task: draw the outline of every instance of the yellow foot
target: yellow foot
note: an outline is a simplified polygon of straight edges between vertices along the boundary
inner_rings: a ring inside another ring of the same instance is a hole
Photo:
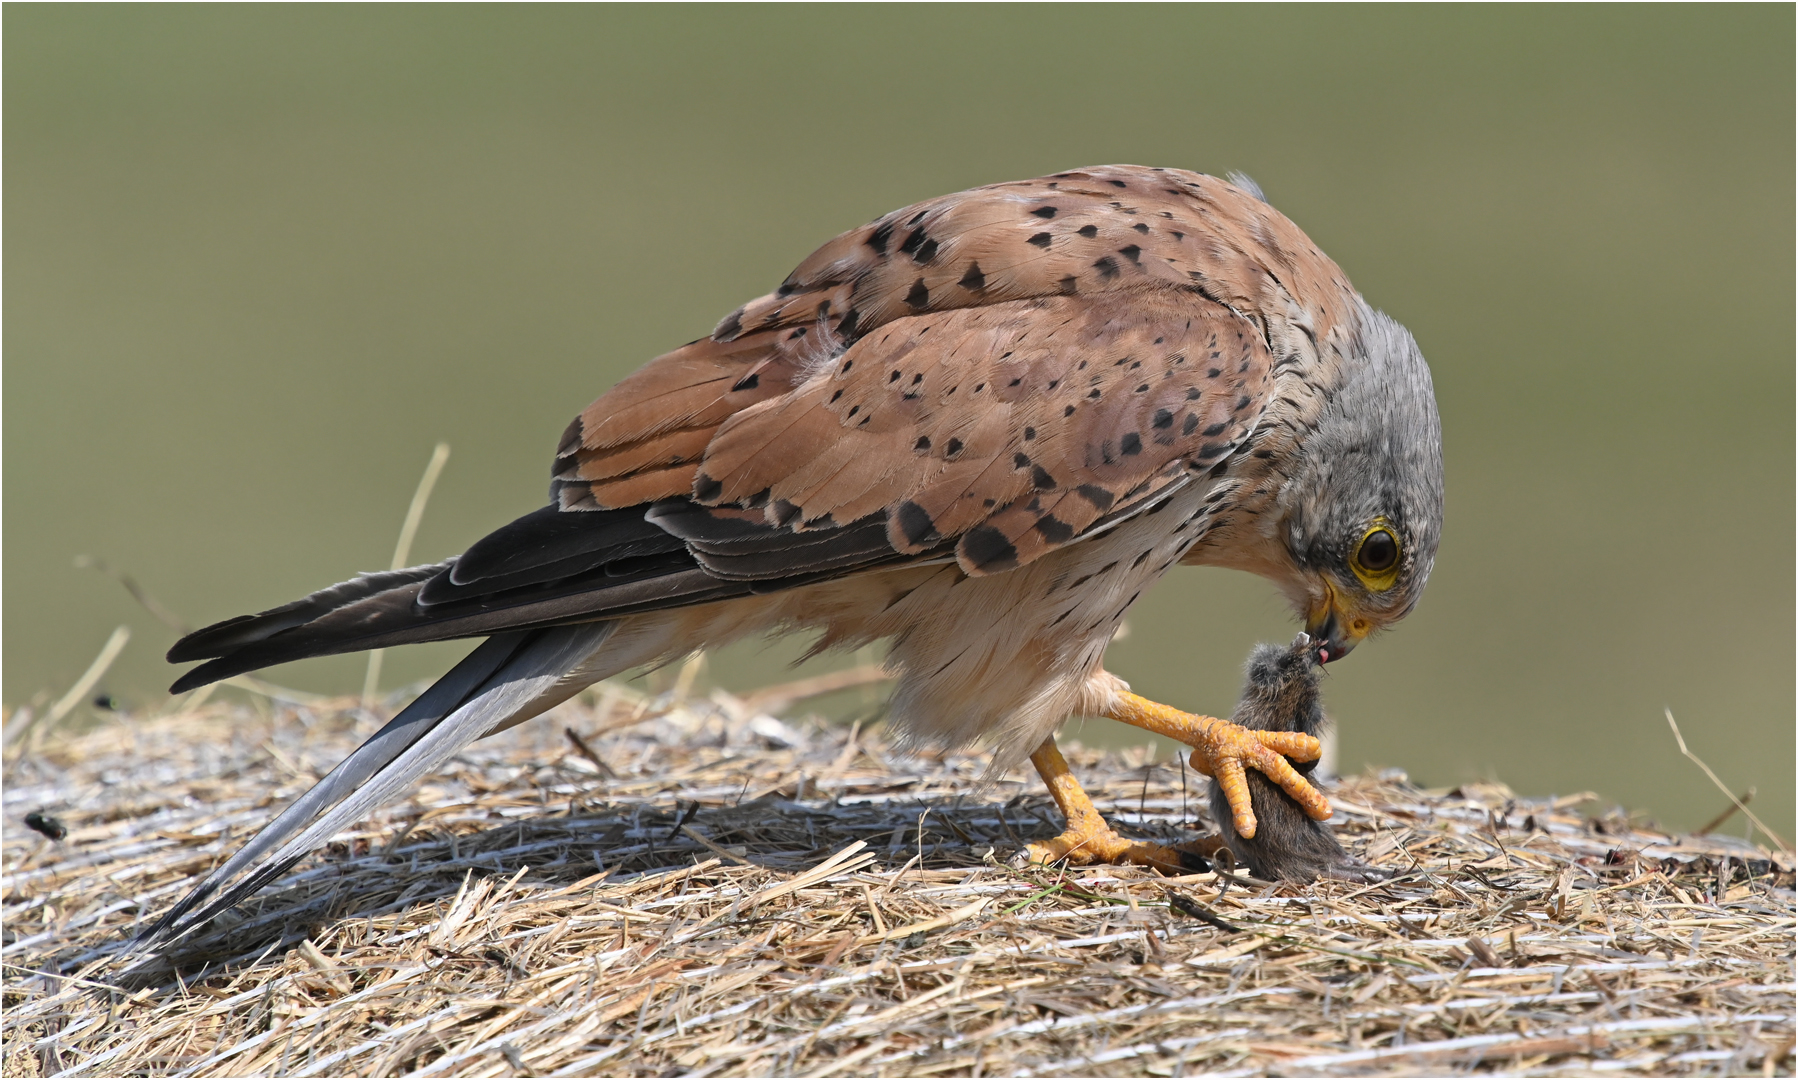
[[[1030,756],[1068,824],[1061,835],[1047,841],[1030,843],[1014,860],[1015,866],[1044,865],[1065,860],[1077,864],[1108,863],[1129,863],[1153,867],[1172,875],[1206,870],[1208,865],[1194,851],[1121,837],[1106,823],[1072,773],[1051,736]]]
[[[1195,748],[1189,762],[1197,772],[1216,778],[1229,803],[1236,831],[1245,838],[1254,838],[1257,828],[1244,768],[1255,768],[1287,792],[1314,821],[1331,817],[1329,802],[1287,760],[1310,761],[1319,758],[1322,746],[1316,738],[1302,733],[1247,729],[1226,720],[1186,712],[1119,690],[1107,712],[1108,717],[1170,737]]]
[[[1030,843],[1014,860],[1014,866],[1041,866],[1066,861],[1075,865],[1100,864],[1133,864],[1151,867],[1170,875],[1204,872],[1210,865],[1197,853],[1142,840],[1132,840],[1121,836],[1095,814],[1070,827],[1053,839]]]

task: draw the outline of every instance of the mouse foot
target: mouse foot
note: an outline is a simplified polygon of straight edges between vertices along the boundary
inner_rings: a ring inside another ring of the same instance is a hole
[[[1395,875],[1395,871],[1354,860],[1325,867],[1318,874],[1318,878],[1357,884],[1374,884],[1389,880]]]

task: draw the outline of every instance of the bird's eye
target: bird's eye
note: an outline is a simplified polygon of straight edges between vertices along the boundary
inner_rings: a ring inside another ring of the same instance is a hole
[[[1351,568],[1364,584],[1377,591],[1389,588],[1395,583],[1401,554],[1399,541],[1387,525],[1374,525],[1363,535],[1351,558]]]
[[[1398,552],[1397,543],[1388,531],[1382,530],[1373,531],[1363,540],[1357,558],[1363,569],[1376,573],[1390,569],[1397,562]]]

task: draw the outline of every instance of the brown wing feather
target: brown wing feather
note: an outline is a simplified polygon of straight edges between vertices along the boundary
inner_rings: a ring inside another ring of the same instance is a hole
[[[1038,299],[914,317],[856,343],[825,371],[778,400],[741,413],[722,426],[707,451],[699,476],[702,504],[743,505],[767,494],[767,522],[842,525],[884,510],[893,549],[916,553],[958,537],[957,557],[970,574],[1008,569],[1073,540],[1102,516],[1151,496],[1189,471],[1207,471],[1247,436],[1267,401],[1272,360],[1257,329],[1239,314],[1190,290],[1149,289],[1092,296]]]
[[[619,448],[610,454],[588,456],[578,460],[558,479],[587,481],[613,480],[649,470],[664,469],[699,461],[716,430],[716,424],[685,428],[647,437]]]
[[[1036,298],[1099,295],[1148,287],[1195,289],[1248,318],[1278,356],[1291,349],[1278,335],[1288,331],[1318,338],[1344,322],[1350,287],[1341,272],[1295,225],[1269,206],[1223,180],[1179,170],[1105,166],[959,192],[897,210],[832,240],[805,259],[776,291],[745,305],[722,320],[711,336],[658,358],[589,406],[570,428],[558,453],[555,490],[564,508],[611,507],[690,493],[696,473],[698,433],[714,429],[745,409],[781,398],[846,347],[884,327],[910,337],[916,316]],[[973,418],[960,436],[971,453],[983,453],[993,437]],[[989,475],[983,488],[1008,487]],[[685,429],[691,437],[656,441]]]
[[[816,327],[789,327],[732,340],[701,339],[654,360],[590,405],[569,427],[558,450],[554,475],[556,496],[564,509],[612,508],[687,494],[701,453],[715,428],[735,413],[791,391],[814,353],[830,354],[832,343],[818,347],[812,335],[830,333],[823,325]]]

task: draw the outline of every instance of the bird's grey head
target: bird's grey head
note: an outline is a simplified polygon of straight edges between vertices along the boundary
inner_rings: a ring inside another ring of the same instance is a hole
[[[1407,614],[1421,595],[1432,569],[1440,535],[1443,510],[1443,473],[1440,424],[1429,369],[1409,331],[1385,314],[1363,307],[1359,341],[1313,429],[1301,442],[1299,460],[1279,494],[1285,546],[1304,581],[1307,631],[1318,643],[1320,657],[1327,662],[1343,655],[1364,637]]]

